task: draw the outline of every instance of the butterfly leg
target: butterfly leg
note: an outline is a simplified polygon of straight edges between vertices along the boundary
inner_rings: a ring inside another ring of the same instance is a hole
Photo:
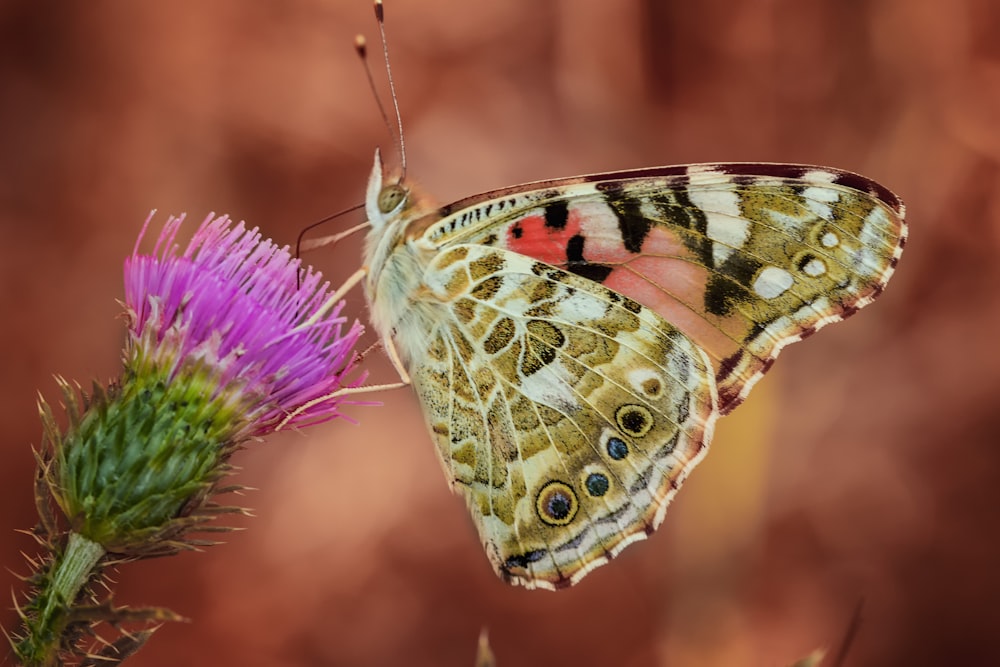
[[[366,385],[358,387],[346,387],[307,402],[286,416],[274,430],[281,430],[295,417],[314,406],[338,397],[403,388],[412,384],[411,378],[403,365],[393,342],[390,339],[382,342],[390,359],[400,378],[400,382],[374,385]]]
[[[400,378],[399,382],[375,385],[369,385],[357,387],[346,387],[304,403],[285,417],[278,425],[275,430],[281,430],[294,418],[312,407],[335,398],[349,395],[376,392],[400,388],[408,386],[413,383],[402,362],[392,340],[379,341],[384,347],[392,364]],[[344,282],[313,316],[299,327],[311,326],[324,314],[342,299],[345,294],[367,276],[368,272],[367,267],[361,267]],[[370,351],[366,350],[362,356]]]
[[[313,326],[333,308],[337,305],[344,296],[348,292],[368,275],[368,268],[363,266],[356,271],[330,296],[326,300],[320,308],[308,319],[293,330],[293,332]]]
[[[393,383],[374,385],[366,385],[358,387],[346,387],[307,402],[300,406],[290,413],[275,427],[275,431],[279,431],[285,428],[290,421],[307,410],[314,406],[336,398],[344,396],[396,389],[409,386],[410,382],[398,382]]]
[[[328,313],[343,297],[347,293],[363,279],[368,275],[368,268],[363,266],[356,271],[338,288],[310,318],[297,327],[297,329],[312,326]]]
[[[326,312],[335,304],[352,288],[368,274],[368,267],[361,267],[338,288],[313,317],[305,323],[306,325],[314,323],[322,313]],[[409,386],[412,382],[401,360],[392,339],[385,339],[382,343],[393,366],[397,372],[401,381],[398,386]]]
[[[413,383],[400,358],[397,350],[392,340],[388,338],[384,343],[385,350],[393,366],[397,372],[401,382],[401,386],[407,386]]]
[[[400,378],[399,386],[407,386],[411,384],[411,380],[405,368],[402,364],[395,346],[391,340],[387,344],[381,340],[378,340],[359,354],[355,355],[354,363],[358,363],[367,357],[368,354],[380,347],[385,348],[393,366]]]
[[[335,234],[306,241],[302,243],[301,250],[304,252],[309,252],[328,245],[332,245],[349,236],[371,225],[366,221],[348,229]]]
[[[360,353],[355,353],[354,363],[359,363],[363,361],[370,353],[383,346],[381,340],[377,340],[377,341],[373,343],[367,348]]]

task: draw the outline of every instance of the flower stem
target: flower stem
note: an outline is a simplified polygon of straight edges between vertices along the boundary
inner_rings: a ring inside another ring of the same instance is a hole
[[[53,606],[60,601],[68,605],[72,604],[80,590],[89,578],[94,567],[105,552],[102,546],[74,532],[69,534],[67,549],[55,570],[52,582],[52,589],[54,594],[50,599],[47,612],[54,611]]]
[[[26,667],[38,667],[58,664],[58,654],[61,648],[60,643],[65,626],[70,619],[70,612],[81,590],[94,574],[94,569],[105,553],[102,546],[74,532],[69,534],[68,543],[62,554],[56,556],[48,576],[44,577],[32,605],[37,609],[37,615],[25,622],[26,634],[17,645],[17,652]]]

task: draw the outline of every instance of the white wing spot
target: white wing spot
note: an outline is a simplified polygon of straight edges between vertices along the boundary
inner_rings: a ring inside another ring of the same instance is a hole
[[[604,316],[606,306],[601,300],[586,292],[577,292],[559,301],[555,312],[561,319],[572,321],[591,319],[598,319]]]
[[[768,266],[761,270],[754,282],[753,288],[756,293],[763,298],[768,299],[776,298],[782,294],[792,286],[794,282],[793,276],[786,270],[773,266]]]
[[[559,360],[531,375],[520,377],[520,390],[526,397],[535,402],[559,411],[574,412],[580,409],[578,398],[573,392],[571,383],[572,377]]]
[[[828,232],[823,235],[821,239],[821,243],[824,247],[829,248],[836,247],[839,243],[839,239],[836,234],[832,232]]]
[[[802,223],[802,219],[782,212],[771,210],[768,214],[772,222],[776,225],[789,232],[793,232],[801,227]]]
[[[854,258],[854,267],[861,273],[865,275],[878,275],[883,269],[883,262],[881,253],[886,243],[886,231],[890,225],[889,219],[884,209],[880,206],[876,206],[865,219],[864,224],[858,236],[861,246]]]
[[[816,187],[814,186],[805,188],[802,193],[802,196],[807,199],[828,203],[835,203],[840,199],[840,194],[836,189],[825,187]],[[814,174],[818,172],[809,172]],[[825,177],[826,172],[823,172]]]
[[[890,222],[885,210],[880,206],[875,206],[865,219],[861,236],[863,241],[867,243],[878,242],[883,242],[882,235],[884,234],[884,230],[890,227]],[[866,235],[871,235],[870,239]]]
[[[807,276],[816,277],[826,273],[826,268],[825,263],[821,260],[813,258],[803,267],[803,271]]]
[[[806,200],[806,206],[809,210],[812,213],[817,217],[824,220],[828,220],[832,218],[832,210],[829,204],[828,204],[810,199]]]
[[[639,368],[633,370],[628,373],[628,380],[633,389],[640,395],[653,399],[658,398],[662,395],[664,387],[666,383],[664,377],[653,369],[643,368]]]
[[[833,183],[837,176],[838,175],[829,171],[816,169],[808,171],[802,177],[804,181],[823,183]]]
[[[690,185],[687,189],[688,199],[706,215],[707,235],[713,242],[713,261],[716,266],[721,265],[732,253],[734,249],[742,248],[749,236],[749,223],[741,216],[739,195],[731,185],[727,187],[713,183],[711,188],[702,187],[705,183],[726,175],[709,170],[696,172],[689,169]]]
[[[838,202],[840,198],[840,193],[832,188],[816,187],[807,187],[803,192],[802,196],[809,211],[821,219],[826,220],[832,219],[833,215],[831,204]]]

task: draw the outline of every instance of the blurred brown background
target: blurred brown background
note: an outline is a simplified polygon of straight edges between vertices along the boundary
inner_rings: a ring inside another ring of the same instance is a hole
[[[510,589],[494,578],[460,502],[450,497],[411,393],[385,394],[385,407],[351,409],[356,420],[274,438],[241,454],[239,482],[261,489],[243,499],[258,514],[222,547],[122,568],[117,603],[166,606],[193,620],[162,628],[135,665],[471,665],[479,628],[488,626],[500,665],[781,665],[843,638],[853,607],[864,599],[864,620],[846,665],[1000,664],[1000,450],[998,439],[1000,284],[1000,5],[992,0],[770,1],[565,0],[387,0],[388,30],[409,148],[410,174],[443,200],[534,179],[660,164],[721,160],[792,161],[832,165],[865,173],[894,189],[907,202],[912,239],[885,297],[870,310],[789,350],[743,408],[722,423],[711,453],[680,494],[661,531],[573,589],[554,594]],[[376,36],[368,0],[68,3],[10,0],[0,4],[0,232],[3,462],[0,466],[0,564],[19,573],[33,541],[12,531],[33,525],[30,445],[40,442],[36,390],[57,401],[53,373],[84,382],[115,375],[120,351],[121,265],[149,208],[201,217],[213,210],[246,219],[283,243],[316,218],[360,201],[375,145],[390,145],[351,47],[356,32]],[[308,257],[337,283],[357,267],[360,238]],[[374,381],[390,381],[393,372],[379,354],[368,365]],[[363,319],[362,295],[353,294],[350,307]],[[5,571],[0,592],[21,586]],[[6,609],[0,623],[11,629],[15,615]]]

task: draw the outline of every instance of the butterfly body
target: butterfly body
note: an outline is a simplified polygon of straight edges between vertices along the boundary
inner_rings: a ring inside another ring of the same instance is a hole
[[[862,177],[836,170],[788,165],[691,165],[549,181],[488,193],[435,209],[408,185],[386,178],[377,156],[366,201],[371,229],[366,246],[367,292],[376,331],[399,352],[421,402],[447,478],[466,500],[494,569],[506,580],[530,587],[555,588],[573,583],[655,529],[684,478],[705,453],[717,418],[739,404],[784,346],[856,311],[877,297],[892,273],[906,236],[900,201],[885,189]]]

